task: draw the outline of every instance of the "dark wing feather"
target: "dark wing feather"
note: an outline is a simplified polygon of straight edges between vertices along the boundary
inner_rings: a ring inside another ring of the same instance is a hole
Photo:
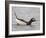
[[[17,19],[26,23],[28,22],[22,19],[17,18]]]

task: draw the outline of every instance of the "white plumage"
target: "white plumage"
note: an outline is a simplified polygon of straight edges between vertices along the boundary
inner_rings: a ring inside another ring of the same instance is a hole
[[[16,23],[21,24],[26,24],[26,23],[17,19],[16,18]]]

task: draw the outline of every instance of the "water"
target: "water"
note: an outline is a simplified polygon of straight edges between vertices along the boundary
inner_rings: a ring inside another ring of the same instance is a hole
[[[13,12],[12,15],[12,31],[22,31],[35,30],[40,30],[40,8],[32,7],[11,7],[13,8],[12,11]],[[20,18],[24,19],[24,20],[28,21],[32,18],[34,18],[38,21],[31,23],[33,24],[26,26],[28,25],[20,25],[22,24],[18,25],[16,23],[16,19],[15,12],[18,18]]]
[[[40,24],[34,23],[31,24],[33,25],[21,25],[13,24],[12,27],[12,31],[24,31],[35,30],[40,30]]]

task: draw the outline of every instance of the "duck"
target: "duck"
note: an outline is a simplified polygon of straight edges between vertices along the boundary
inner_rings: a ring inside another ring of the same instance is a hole
[[[22,24],[31,25],[31,23],[36,21],[35,18],[32,18],[28,21],[23,20],[25,19],[21,19],[17,17],[16,13],[15,13],[17,25],[18,23],[19,25]]]

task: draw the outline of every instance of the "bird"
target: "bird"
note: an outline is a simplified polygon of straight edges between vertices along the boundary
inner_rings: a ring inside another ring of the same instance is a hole
[[[36,21],[35,18],[32,18],[28,21],[23,20],[25,19],[21,19],[17,17],[16,13],[15,12],[16,20],[17,24],[22,24],[31,25],[31,23]]]

